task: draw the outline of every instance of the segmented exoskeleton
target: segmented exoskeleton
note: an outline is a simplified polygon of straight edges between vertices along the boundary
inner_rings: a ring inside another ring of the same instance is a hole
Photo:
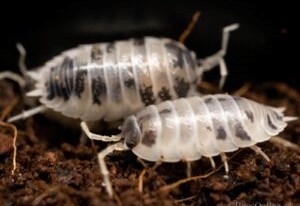
[[[222,49],[215,54],[202,60],[198,60],[194,52],[186,48],[182,43],[166,38],[145,37],[140,39],[134,39],[104,43],[82,45],[76,48],[68,50],[50,60],[43,66],[36,70],[27,73],[36,83],[34,89],[26,95],[39,97],[42,106],[33,109],[11,118],[7,121],[14,121],[18,119],[25,118],[49,108],[62,113],[67,116],[89,121],[104,119],[106,121],[116,120],[129,115],[148,105],[158,103],[165,100],[195,95],[196,82],[201,80],[202,73],[211,69],[220,64],[221,72],[221,76],[225,77],[227,72],[223,57],[225,56],[230,31],[235,29],[239,26],[235,24],[224,28],[223,35]]]
[[[224,163],[226,172],[229,171],[225,153],[234,151],[248,146],[268,160],[270,159],[255,145],[260,142],[266,141],[280,132],[287,126],[287,122],[298,118],[284,116],[283,112],[285,108],[276,108],[260,104],[245,98],[221,94],[217,95],[209,95],[201,97],[195,96],[196,97],[183,98],[172,101],[165,101],[156,105],[151,105],[143,109],[134,115],[129,116],[123,123],[121,134],[111,137],[98,135],[90,132],[83,121],[81,125],[88,137],[92,139],[104,141],[120,141],[117,143],[109,146],[98,155],[100,165],[108,193],[112,196],[112,189],[108,178],[108,174],[104,160],[105,156],[115,150],[131,150],[139,157],[148,161],[163,162],[194,161],[199,159],[203,156],[211,159],[212,165],[215,165],[211,158],[220,154]]]

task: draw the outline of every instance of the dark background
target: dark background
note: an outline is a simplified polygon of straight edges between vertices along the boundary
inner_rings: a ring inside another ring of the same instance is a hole
[[[28,51],[27,63],[29,67],[36,67],[62,51],[80,44],[116,40],[149,35],[158,36],[163,36],[177,39],[189,22],[195,10],[201,10],[201,16],[197,25],[185,43],[188,48],[195,51],[198,57],[202,58],[215,52],[220,48],[222,27],[236,22],[241,25],[240,29],[232,33],[226,59],[227,64],[230,74],[225,88],[242,86],[247,81],[255,82],[272,81],[286,82],[295,88],[300,88],[299,77],[296,73],[299,68],[297,58],[292,48],[297,42],[290,37],[295,35],[292,28],[299,24],[292,24],[291,20],[296,18],[294,11],[297,7],[288,1],[281,1],[281,3],[256,1],[227,1],[171,0],[117,1],[113,0],[103,1],[78,1],[70,3],[64,2],[45,1],[34,4],[9,2],[7,6],[2,5],[0,11],[1,38],[0,51],[0,70],[10,69],[18,72],[17,64],[18,54],[15,46],[15,42],[21,42]],[[209,79],[216,78],[217,72],[206,75]]]

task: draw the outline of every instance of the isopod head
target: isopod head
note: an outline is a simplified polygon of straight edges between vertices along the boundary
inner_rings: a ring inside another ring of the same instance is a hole
[[[130,149],[134,148],[140,141],[141,137],[141,132],[135,116],[132,115],[127,118],[126,119],[123,124],[122,129],[121,136],[123,140],[124,138],[124,143],[127,148]]]

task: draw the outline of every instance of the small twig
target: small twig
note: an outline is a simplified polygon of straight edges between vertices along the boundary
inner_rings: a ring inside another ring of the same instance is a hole
[[[13,137],[13,160],[12,167],[13,165],[12,173],[13,175],[15,171],[17,166],[16,165],[17,148],[16,144],[17,138],[17,130],[15,126],[13,124],[7,123],[0,121],[0,125],[6,127],[8,127],[12,129],[14,134]]]
[[[225,164],[221,164],[217,169],[213,170],[206,174],[192,177],[187,177],[189,178],[182,179],[174,183],[164,186],[158,189],[162,192],[166,192],[181,185],[182,184],[192,181],[193,181],[206,178],[215,173],[219,171],[224,165]],[[229,158],[228,157],[228,162],[241,151],[242,150],[239,150]]]
[[[143,191],[143,179],[145,174],[147,170],[145,167],[139,176],[138,181],[138,190],[141,194]]]
[[[117,205],[119,206],[123,206],[122,202],[119,196],[114,192],[114,195],[113,196],[116,201],[117,201]]]
[[[251,87],[251,83],[245,83],[243,86],[234,92],[233,91],[233,95],[238,96],[242,96],[246,93],[248,92]]]
[[[160,191],[165,192],[177,187],[182,184],[192,181],[200,179],[204,179],[204,178],[208,177],[213,174],[219,170],[224,166],[222,165],[217,168],[217,169],[210,172],[204,175],[201,175],[187,178],[183,179],[180,180],[174,183],[164,186],[159,189]]]
[[[53,186],[55,187],[51,187],[43,192],[42,194],[36,197],[32,203],[32,205],[39,205],[43,199],[52,194],[53,193],[57,192],[60,188],[60,186]]]
[[[197,22],[199,18],[201,13],[199,12],[201,11],[196,11],[193,16],[191,21],[188,25],[187,27],[180,36],[179,38],[179,42],[184,43],[186,39],[189,35],[195,26],[195,25]]]
[[[12,101],[8,106],[4,108],[0,117],[0,121],[3,121],[12,110],[17,103],[18,102],[18,98],[13,99]]]
[[[177,200],[173,201],[176,203],[180,203],[191,200],[197,197],[196,195],[189,197]]]
[[[204,81],[202,81],[198,86],[198,87],[200,90],[203,89],[208,91],[208,93],[220,93],[221,91],[219,88],[212,84],[208,82]]]
[[[274,82],[270,82],[268,83],[262,84],[262,88],[267,88],[265,89],[271,88],[275,89],[279,92],[283,94],[284,94],[291,99],[296,100],[294,101],[299,102],[300,98],[300,94],[295,88],[291,87],[284,83]]]

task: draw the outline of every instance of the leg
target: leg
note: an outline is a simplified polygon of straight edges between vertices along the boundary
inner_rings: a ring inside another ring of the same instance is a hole
[[[222,47],[220,51],[223,57],[226,54],[227,50],[227,48],[229,40],[229,36],[230,32],[235,30],[238,29],[239,25],[240,24],[234,24],[227,26],[224,28],[223,27],[222,43]]]
[[[190,178],[191,176],[192,171],[191,162],[189,161],[186,162],[187,166],[187,169],[186,174],[187,172],[187,177]]]
[[[142,159],[139,157],[137,157],[137,161],[145,168],[149,167],[148,166],[146,162]]]
[[[219,83],[219,89],[222,89],[224,86],[228,72],[227,69],[224,59],[222,59],[224,58],[220,59],[220,64],[219,62],[220,68],[220,73],[221,77]]]
[[[212,157],[208,157],[210,161],[211,165],[214,171],[216,168],[216,166],[214,161]]]
[[[140,175],[139,174],[138,183],[138,191],[142,193],[143,191],[143,179],[146,173],[148,168],[147,169],[148,165],[139,157],[137,159],[144,167],[144,168]],[[158,160],[159,161],[155,162],[154,167],[153,165],[152,169],[154,172],[158,166],[161,165],[162,161]]]
[[[37,107],[27,110],[26,110],[19,114],[9,118],[7,121],[8,122],[13,122],[21,119],[25,119],[32,116],[45,111],[47,108],[43,105]]]
[[[220,53],[221,53],[222,57],[220,60],[219,64],[220,68],[220,72],[221,78],[219,84],[219,88],[222,89],[223,87],[228,73],[226,65],[224,59],[223,59],[227,52],[227,49],[229,40],[229,36],[230,32],[235,30],[240,26],[237,24],[233,24],[224,28],[223,30],[222,45]]]
[[[99,153],[98,154],[98,158],[101,174],[103,175],[103,179],[106,187],[106,189],[110,197],[114,196],[113,195],[113,192],[110,180],[109,179],[109,172],[107,168],[106,164],[104,160],[106,156],[116,150],[119,151],[128,150],[124,147],[123,143],[119,142],[109,146],[105,149]]]
[[[221,158],[223,162],[226,174],[226,175],[223,177],[228,178],[229,168],[227,160],[227,157],[225,153],[221,153],[220,156],[221,154]]]
[[[224,56],[226,55],[228,43],[229,41],[229,35],[231,31],[235,30],[240,26],[237,24],[233,24],[228,26],[223,29],[222,43],[221,50],[214,54],[205,58],[206,59],[199,60],[199,68],[197,69],[204,71],[208,71],[219,65],[220,67],[220,71],[221,79],[219,85],[221,87],[223,86],[228,72],[227,71],[226,65],[224,60]]]
[[[121,136],[120,135],[104,136],[92,133],[88,128],[87,124],[85,123],[87,122],[82,121],[80,124],[83,131],[88,137],[88,138],[101,141],[110,142],[116,142],[120,140],[121,138]]]
[[[255,153],[260,155],[268,162],[270,162],[270,160],[268,156],[261,150],[262,149],[257,146],[256,145],[249,147],[256,152]]]
[[[162,164],[162,160],[158,160],[158,162],[157,160],[152,168],[153,171],[154,169],[154,171]]]

